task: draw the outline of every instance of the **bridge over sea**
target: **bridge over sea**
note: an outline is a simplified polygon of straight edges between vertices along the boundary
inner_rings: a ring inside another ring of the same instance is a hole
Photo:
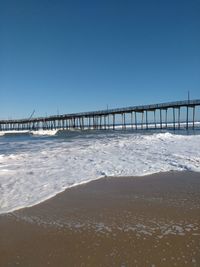
[[[197,127],[199,119],[196,111],[199,111],[200,99],[189,100],[146,105],[132,106],[121,108],[110,109],[95,111],[76,113],[41,117],[18,119],[0,120],[0,131],[16,131],[31,130],[29,131],[45,130],[64,129],[62,130],[78,129],[82,130],[87,129],[104,129],[102,130],[111,129],[127,129],[127,128],[136,130],[141,129],[157,128],[161,129],[168,128],[179,129],[183,127],[187,129]]]

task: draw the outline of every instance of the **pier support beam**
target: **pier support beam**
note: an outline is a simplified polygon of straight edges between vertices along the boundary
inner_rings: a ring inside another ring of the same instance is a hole
[[[146,109],[146,129],[148,129],[148,111]]]
[[[178,109],[178,129],[180,129],[180,106]]]
[[[122,122],[122,130],[124,130],[124,115],[125,114],[121,113],[121,117],[122,121],[121,124]]]
[[[195,106],[193,106],[193,130],[195,126]]]
[[[142,118],[141,125],[141,129],[143,129],[144,119],[144,112],[142,112]]]
[[[165,113],[165,127],[167,130],[167,123],[168,119],[167,116],[167,112],[168,110],[166,108]]]
[[[135,110],[135,128],[137,131],[137,114]]]
[[[115,130],[115,114],[113,114],[113,130]]]
[[[124,128],[126,131],[126,114],[125,113],[123,114],[124,120],[123,118],[124,122]]]
[[[131,128],[133,131],[133,112],[131,112]]]
[[[173,128],[175,131],[175,108],[173,108]]]
[[[162,130],[162,110],[160,108],[160,127]]]
[[[104,115],[104,128],[106,131],[106,115]]]
[[[188,131],[188,127],[189,113],[189,107],[187,105],[186,118],[186,128]]]

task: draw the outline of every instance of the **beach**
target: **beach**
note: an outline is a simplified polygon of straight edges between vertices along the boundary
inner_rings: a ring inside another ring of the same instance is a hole
[[[0,30],[1,34],[0,51],[0,95],[1,99],[0,116],[0,267],[186,267],[200,267],[200,62],[200,1],[81,1],[45,0],[25,1],[10,0],[0,2]]]
[[[142,266],[149,266],[153,267],[160,266],[200,266],[200,173],[186,171],[161,173],[139,177],[107,177],[70,188],[52,198],[32,207],[22,209],[13,212],[0,215],[0,267],[15,266],[29,267],[52,266]]]

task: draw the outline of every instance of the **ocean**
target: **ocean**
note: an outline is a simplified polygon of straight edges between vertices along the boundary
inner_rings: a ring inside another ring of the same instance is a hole
[[[1,134],[0,139],[0,214],[5,213],[26,207],[32,206],[52,197],[70,187],[74,186],[107,176],[141,176],[159,172],[176,171],[193,171],[200,172],[200,130],[193,131],[189,132],[184,130],[175,132],[150,130],[146,131],[123,131],[119,130],[115,131],[96,131],[58,131],[40,132],[32,134]]]

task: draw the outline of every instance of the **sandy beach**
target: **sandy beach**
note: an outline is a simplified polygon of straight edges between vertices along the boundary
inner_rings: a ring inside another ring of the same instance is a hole
[[[68,189],[53,198],[33,207],[19,210],[11,213],[0,215],[0,267],[12,266],[31,267],[56,266],[58,267],[71,266],[149,266],[153,267],[162,266],[200,266],[200,173],[188,172],[169,172],[140,177],[111,177],[101,179]]]

